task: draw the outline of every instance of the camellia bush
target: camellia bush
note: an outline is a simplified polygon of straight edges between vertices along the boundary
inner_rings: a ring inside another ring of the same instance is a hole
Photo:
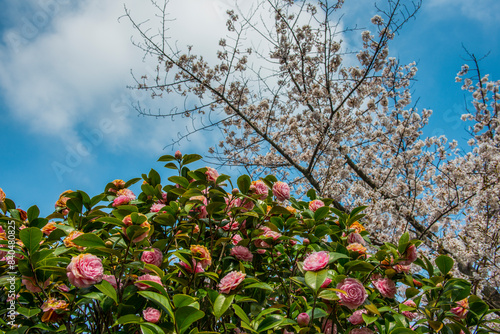
[[[80,190],[64,192],[56,202],[54,214],[42,219],[36,205],[23,212],[0,190],[1,223],[0,273],[1,329],[6,333],[323,333],[493,333],[497,323],[486,303],[471,293],[471,282],[452,277],[453,259],[443,255],[431,260],[418,253],[419,241],[404,233],[397,244],[374,245],[363,225],[363,206],[347,214],[333,208],[331,199],[317,197],[314,191],[307,192],[310,202],[292,198],[290,186],[272,176],[253,181],[246,175],[240,176],[234,186],[230,178],[209,167],[191,170],[185,166],[200,159],[198,155],[176,152],[175,156],[165,155],[160,158],[176,175],[168,177],[169,184],[162,184],[160,174],[154,170],[142,175],[141,193],[136,195],[129,187],[141,180],[116,180],[106,185],[103,193],[92,197]]]

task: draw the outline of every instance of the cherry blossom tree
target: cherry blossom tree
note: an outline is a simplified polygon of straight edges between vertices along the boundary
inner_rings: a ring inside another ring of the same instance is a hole
[[[471,123],[471,150],[465,154],[459,149],[456,141],[448,141],[444,136],[424,138],[422,130],[428,123],[432,110],[418,110],[411,98],[410,86],[417,72],[416,63],[404,64],[390,55],[389,45],[409,19],[414,19],[421,1],[388,0],[375,7],[370,29],[351,29],[344,26],[340,15],[344,1],[320,1],[316,3],[288,0],[255,1],[250,11],[228,11],[227,35],[220,39],[216,62],[209,62],[207,57],[193,53],[191,47],[181,49],[167,37],[168,5],[154,3],[158,10],[161,23],[159,32],[145,23],[137,23],[130,12],[126,12],[141,39],[136,45],[159,62],[154,76],[137,77],[137,89],[149,91],[154,98],[172,93],[191,98],[181,111],[175,109],[160,115],[165,117],[202,115],[206,121],[192,131],[214,127],[220,129],[224,139],[209,152],[223,164],[246,167],[257,178],[264,173],[273,173],[288,181],[299,195],[304,189],[315,188],[306,194],[312,199],[326,197],[333,198],[332,206],[343,212],[368,203],[366,223],[377,244],[396,240],[407,231],[424,241],[428,252],[449,254],[458,262],[461,273],[473,281],[476,293],[488,296],[490,305],[499,306],[498,288],[500,281],[498,262],[499,239],[498,208],[498,138],[496,134],[499,84],[481,75],[477,65],[471,78],[464,66],[458,78],[466,77],[463,88],[472,92],[474,109],[463,117]],[[137,106],[140,113],[150,115],[148,111]]]

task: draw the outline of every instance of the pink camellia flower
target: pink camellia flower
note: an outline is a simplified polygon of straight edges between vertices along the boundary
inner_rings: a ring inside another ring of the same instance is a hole
[[[180,150],[177,150],[174,155],[175,158],[178,159],[182,159],[182,152],[181,154]]]
[[[366,243],[362,236],[358,233],[355,232],[351,233],[350,233],[347,238],[347,242],[350,244],[354,243],[358,243],[362,245],[365,245]]]
[[[232,290],[236,289],[240,283],[244,280],[246,274],[241,272],[242,271],[231,271],[231,272],[221,279],[219,284],[218,285],[219,288],[221,293],[227,294]]]
[[[270,245],[264,241],[260,239],[256,239],[255,241],[254,239],[254,245],[259,248],[271,248],[271,245]],[[262,253],[260,252],[259,251],[261,249],[257,250],[259,253],[260,254],[261,254],[265,253],[265,249]]]
[[[250,250],[246,247],[240,246],[236,246],[231,249],[230,254],[238,259],[238,260],[246,262],[251,262],[253,259],[253,255]]]
[[[261,254],[261,255],[266,253],[266,250],[264,249],[258,249],[255,251],[259,254]]]
[[[416,312],[404,311],[401,313],[410,320],[412,320],[416,318],[417,317],[417,313]],[[410,299],[406,301],[403,304],[408,306],[416,308],[417,307],[414,301]]]
[[[195,262],[197,261],[193,259],[192,262],[192,267],[182,261],[178,264],[185,268],[188,273],[193,273],[193,269],[194,267],[194,272],[197,273],[204,272],[204,270],[200,262]],[[180,272],[179,275],[181,274]]]
[[[144,310],[143,311],[143,317],[145,321],[153,323],[157,323],[160,319],[161,316],[161,312],[158,310],[151,307],[149,307]]]
[[[404,259],[404,260],[399,262],[399,264],[404,265],[409,265],[415,261],[418,257],[418,254],[415,245],[413,245],[413,244],[409,246],[406,251],[402,256]]]
[[[156,248],[154,248],[150,251],[144,251],[141,256],[141,261],[145,262],[147,264],[151,264],[160,267],[163,261],[163,256],[160,250]]]
[[[348,319],[349,322],[354,325],[359,325],[364,323],[364,318],[363,320],[362,314],[367,314],[367,310],[365,309],[361,309],[363,310],[358,310],[353,313]]]
[[[209,167],[205,167],[207,168],[207,171],[205,173],[208,182],[216,182],[217,178],[219,177],[219,173],[213,168]]]
[[[65,284],[60,284],[56,286],[57,289],[63,292],[69,292],[70,290],[70,288]]]
[[[314,200],[310,202],[309,203],[309,209],[314,212],[319,208],[325,206],[324,202],[320,200]]]
[[[300,313],[297,317],[297,322],[300,327],[304,327],[308,326],[310,319],[309,315],[306,313]]]
[[[123,195],[116,197],[113,201],[113,202],[112,206],[115,207],[122,205],[125,205],[129,203],[130,202],[130,198],[124,195]]]
[[[468,312],[468,300],[467,298],[457,302],[458,306],[451,309],[450,311],[459,319],[464,319],[466,316]]]
[[[191,245],[190,250],[193,256],[197,262],[201,263],[201,265],[204,269],[209,266],[212,262],[212,259],[210,253],[206,247],[201,245]]]
[[[140,276],[136,279],[139,281],[149,281],[157,283],[163,286],[162,281],[161,283],[161,278],[158,276],[147,274]],[[151,286],[148,285],[140,282],[136,282],[135,285],[140,290],[145,290]]]
[[[260,236],[264,238],[270,238],[274,240],[272,241],[276,241],[280,236],[281,238],[282,234],[278,232],[276,232],[270,229],[269,227],[266,226],[259,228],[264,231]]]
[[[351,329],[352,330],[348,333],[351,334],[371,334],[375,333],[370,329],[365,327],[361,328],[359,328]]]
[[[34,278],[25,276],[23,276],[22,279],[22,284],[25,285],[26,289],[34,293],[41,292],[42,290],[41,288],[37,286],[34,280]],[[50,283],[50,279],[47,279],[43,284],[43,288],[46,288]]]
[[[228,223],[221,227],[225,231],[233,231],[238,230],[240,225],[238,224],[240,223],[233,219],[231,219]]]
[[[70,283],[79,288],[86,288],[98,283],[102,281],[103,277],[103,267],[101,259],[94,255],[90,254],[81,254],[73,258],[67,268],[67,275]]]
[[[241,236],[239,234],[235,234],[232,238],[232,244],[234,245],[238,245],[239,242],[243,240]]]
[[[114,289],[117,289],[118,287],[117,280],[115,276],[113,275],[103,275],[103,279],[112,285]],[[121,286],[124,284],[122,283],[119,285]]]
[[[117,191],[117,196],[127,196],[130,200],[134,200],[136,199],[136,195],[131,190],[127,188],[124,188]]]
[[[411,267],[410,265],[406,265],[396,264],[397,265],[393,266],[394,270],[396,270],[397,273],[403,273],[408,274],[410,271]]]
[[[272,188],[273,195],[275,196],[277,200],[281,202],[289,199],[290,197],[290,189],[288,185],[289,184],[284,183],[284,182],[279,181],[275,183],[274,184]]]
[[[160,212],[160,210],[166,205],[163,203],[158,203],[160,202],[153,204],[150,209],[150,212]]]
[[[321,286],[321,288],[325,288],[329,286],[329,285],[332,281],[333,280],[327,277]]]
[[[252,181],[250,188],[250,190],[252,193],[253,194],[260,195],[257,199],[264,200],[267,198],[268,194],[268,188],[266,184],[261,180],[256,180],[258,181]]]
[[[374,280],[373,279],[372,283],[377,289],[381,294],[383,297],[388,298],[394,298],[397,291],[397,289],[395,283],[391,279],[387,278],[379,278]]]
[[[303,265],[303,269],[306,271],[318,271],[324,268],[328,265],[329,259],[329,253],[325,251],[321,251],[319,252],[315,252],[311,254],[304,260]]]
[[[350,309],[354,309],[362,305],[368,296],[368,295],[362,283],[356,279],[352,278],[346,278],[337,285],[337,289],[345,291],[345,295],[344,293],[337,292],[337,295],[342,303],[344,305]]]
[[[286,329],[283,329],[283,334],[296,334],[293,332],[291,332]]]

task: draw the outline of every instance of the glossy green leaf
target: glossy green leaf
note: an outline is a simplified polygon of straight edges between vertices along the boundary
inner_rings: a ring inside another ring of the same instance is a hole
[[[261,333],[272,329],[280,325],[283,321],[283,317],[278,315],[269,315],[260,323],[257,329],[257,332]]]
[[[439,255],[435,260],[436,265],[444,276],[445,275],[452,269],[454,263],[453,259],[445,255]]]
[[[109,297],[117,304],[118,304],[118,300],[116,291],[114,287],[108,281],[104,280],[102,280],[100,284],[96,284],[95,287],[104,294]]]
[[[86,233],[81,235],[74,239],[73,240],[74,243],[79,246],[90,247],[106,247],[106,246],[103,240],[96,235],[92,233]]]
[[[197,309],[190,306],[185,306],[176,310],[175,315],[175,322],[176,326],[179,330],[179,334],[181,334],[187,330],[191,324],[204,317],[205,313]]]
[[[242,194],[247,194],[249,190],[251,184],[251,180],[249,176],[247,175],[241,175],[237,180],[237,184],[239,189]]]
[[[213,309],[214,316],[218,319],[226,312],[231,305],[234,299],[234,295],[230,295],[222,294],[222,293],[216,298]]]
[[[174,315],[170,301],[168,298],[158,293],[151,291],[139,291],[138,294],[154,302],[155,303],[165,311],[166,311],[173,319]]]
[[[35,252],[40,246],[40,241],[42,240],[43,236],[43,235],[42,231],[38,228],[33,227],[29,227],[24,229],[19,232],[19,236],[24,245],[28,250],[31,253]]]
[[[313,272],[315,271],[306,271],[305,276],[305,282],[313,291],[317,292],[326,279],[328,274],[328,270],[324,269],[324,270]]]

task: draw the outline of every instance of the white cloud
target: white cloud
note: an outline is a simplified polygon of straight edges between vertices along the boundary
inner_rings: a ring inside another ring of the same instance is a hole
[[[500,11],[500,2],[497,0],[473,0],[475,1],[467,0],[431,0],[427,1],[424,1],[424,5],[431,11],[435,11],[436,15],[443,17],[452,16],[457,16],[457,11],[461,17],[476,20],[481,22],[486,26],[498,24],[498,14]]]

